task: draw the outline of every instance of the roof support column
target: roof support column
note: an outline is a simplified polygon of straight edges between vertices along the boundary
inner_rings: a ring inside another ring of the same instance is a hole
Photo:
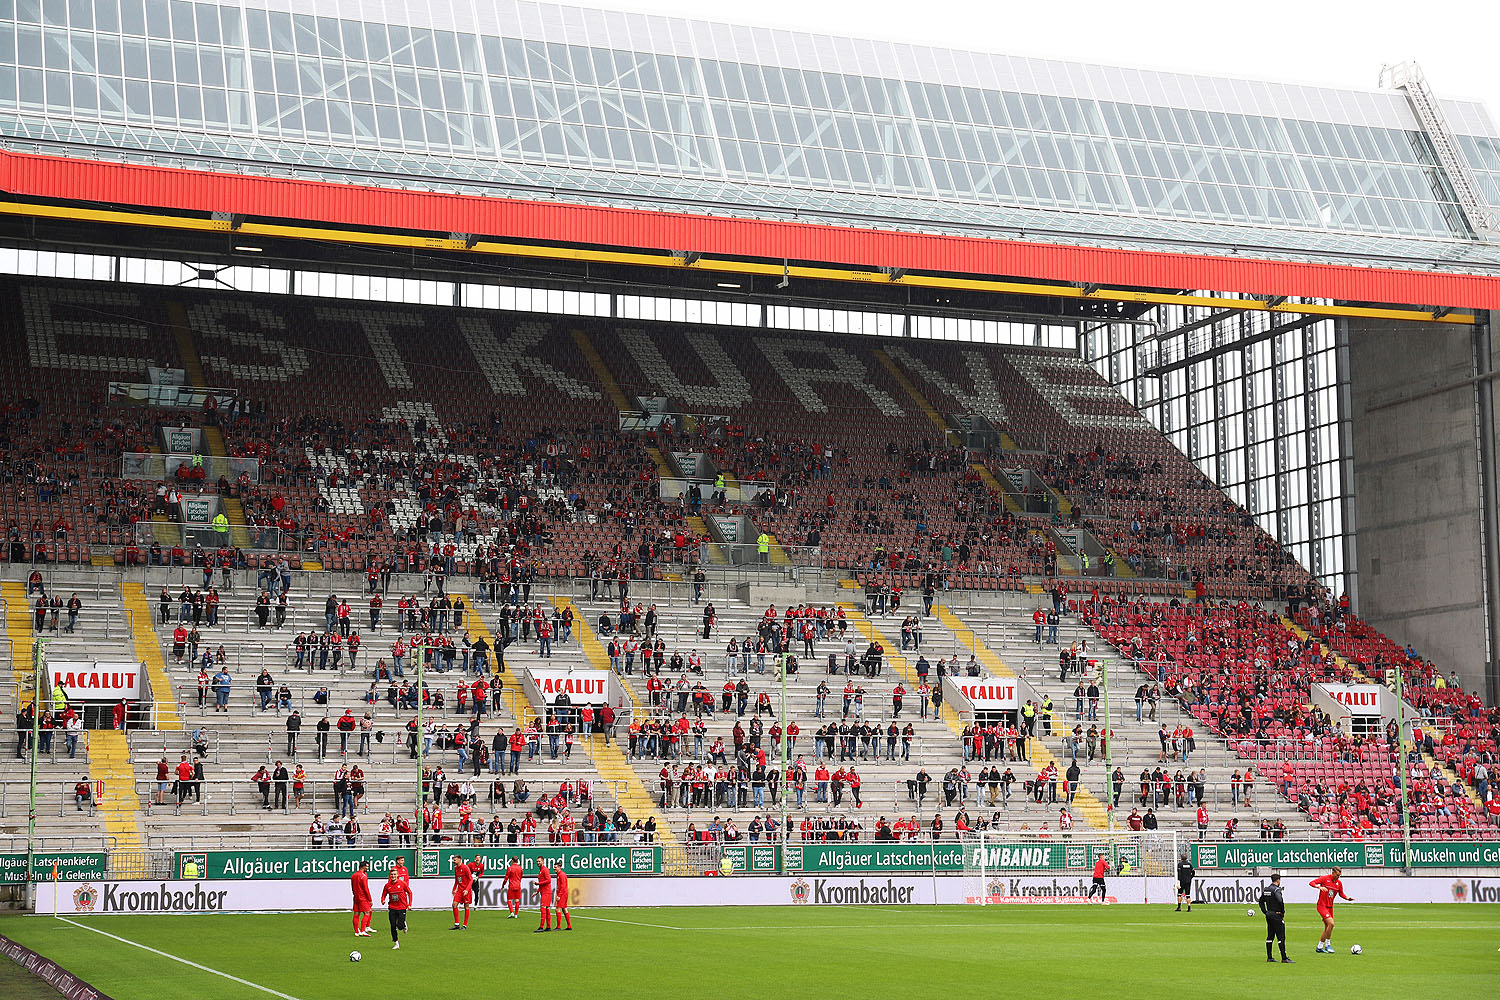
[[[1479,498],[1482,521],[1482,555],[1485,585],[1484,600],[1486,623],[1485,697],[1488,704],[1495,704],[1500,698],[1500,662],[1496,655],[1496,640],[1500,633],[1500,543],[1500,493],[1497,489],[1497,466],[1493,377],[1494,361],[1491,339],[1491,323],[1496,313],[1492,311],[1477,312],[1472,334],[1476,376],[1475,391],[1479,463]]]

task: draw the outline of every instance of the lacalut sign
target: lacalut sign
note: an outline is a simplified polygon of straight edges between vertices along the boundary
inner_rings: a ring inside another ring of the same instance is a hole
[[[69,697],[87,701],[103,701],[134,700],[140,698],[141,682],[140,664],[130,661],[49,661],[47,669],[52,686],[61,685]]]
[[[529,677],[546,704],[553,705],[560,694],[566,694],[572,705],[601,705],[609,703],[609,672],[604,670],[582,669],[567,670],[563,669],[528,668]]]
[[[1019,707],[1015,680],[991,679],[958,680],[954,682],[959,691],[978,711],[1013,711]]]
[[[1324,684],[1322,686],[1333,699],[1348,708],[1353,715],[1362,716],[1377,716],[1382,714],[1382,689],[1375,685]]]

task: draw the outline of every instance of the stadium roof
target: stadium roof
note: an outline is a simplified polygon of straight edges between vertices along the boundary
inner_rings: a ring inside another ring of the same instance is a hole
[[[1124,250],[1459,275],[1500,276],[1500,248],[1472,234],[1427,136],[1401,92],[1334,89],[1129,70],[505,0],[190,2],[186,0],[14,0],[15,24],[0,24],[0,141],[11,151],[49,154],[75,161],[67,170],[17,169],[8,157],[0,185],[13,194],[200,211],[204,204],[175,204],[171,181],[151,185],[156,201],[135,200],[98,161],[601,209],[630,208],[668,215],[789,222],[869,232],[955,235],[1027,246]],[[1437,284],[1275,286],[1144,279],[1132,283],[1432,304],[1500,305],[1494,292],[1445,301]],[[1479,102],[1440,104],[1485,199],[1500,206],[1500,129]],[[240,183],[203,196],[225,212],[252,213]],[[742,255],[828,260],[762,242]],[[701,251],[705,247],[646,242],[643,231],[616,244]]]

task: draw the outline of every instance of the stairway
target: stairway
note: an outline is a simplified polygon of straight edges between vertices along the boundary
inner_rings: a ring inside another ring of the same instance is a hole
[[[618,802],[632,820],[654,817],[657,829],[657,839],[665,849],[680,846],[680,842],[664,816],[659,812],[654,798],[644,785],[617,742],[591,734],[589,741],[594,766],[602,778],[611,782],[619,789]],[[601,670],[610,671],[608,655],[595,634],[586,614],[567,598],[553,597],[552,604],[561,609],[571,608],[574,616],[573,633],[590,665]]]
[[[1450,767],[1424,750],[1419,751],[1421,758],[1429,770],[1447,775],[1453,785],[1460,788],[1474,807],[1476,817],[1487,817],[1485,804],[1479,798],[1476,790],[1458,774],[1456,769]],[[1337,664],[1350,670],[1359,683],[1378,685],[1382,684],[1365,673],[1357,663],[1348,659],[1326,641],[1318,640],[1332,653]],[[1280,619],[1287,629],[1304,642],[1311,638],[1310,633],[1293,620],[1281,614]],[[1409,745],[1403,737],[1403,751]]]
[[[146,597],[143,583],[127,582],[122,584],[122,602],[130,618],[135,659],[143,665],[149,679],[156,708],[155,726],[158,730],[179,731],[183,729],[178,700],[165,666],[159,639],[153,625],[153,607]]]
[[[879,641],[886,652],[884,663],[899,676],[910,692],[915,692],[921,683],[913,663],[909,662],[900,650],[899,642],[895,642],[888,636],[854,604],[840,603],[851,625],[869,642]],[[959,737],[964,727],[963,720],[949,702],[943,702],[941,710],[941,720],[955,738]]]
[[[117,878],[144,878],[147,873],[145,843],[139,819],[140,804],[136,791],[136,775],[132,766],[130,749],[125,733],[117,730],[98,729],[89,732],[89,751],[90,767],[94,781],[103,781],[104,791],[97,804],[97,812],[102,819],[107,834],[114,838],[113,858]]]
[[[1016,673],[962,621],[948,608],[937,604],[934,609],[941,624],[950,631],[959,644],[967,651],[975,656],[980,664],[994,676],[1015,679]],[[1080,787],[1077,792],[1074,803],[1076,810],[1091,826],[1102,829],[1109,827],[1109,809],[1088,787]],[[1055,763],[1060,773],[1066,771],[1060,759],[1053,755],[1043,739],[1028,741],[1032,761],[1039,769],[1049,763]]]
[[[1012,514],[1019,515],[1024,513],[1023,509],[1011,490],[995,477],[988,467],[981,463],[971,463],[970,468],[977,474],[984,485],[1001,497],[1007,511]]]
[[[633,410],[626,397],[584,330],[575,329],[572,333],[573,338],[598,381],[605,390],[608,397],[619,412],[623,412]]]
[[[9,641],[11,664],[18,692],[22,695],[20,705],[28,704],[30,699],[24,696],[33,686],[33,619],[24,581],[4,581],[0,586],[5,605],[5,634]]]
[[[188,384],[198,388],[208,388],[185,309],[180,302],[171,302],[168,308],[169,318],[182,360]],[[248,549],[253,547],[242,505],[237,499],[226,498],[221,501],[225,515],[230,524],[230,541],[235,548]],[[202,431],[204,449],[209,455],[219,458],[229,457],[222,431],[217,426],[205,426]]]
[[[914,403],[924,414],[944,435],[945,444],[957,447],[960,443],[957,435],[938,412],[926,399],[891,357],[882,349],[876,348],[872,353],[877,361],[907,393]]]
[[[514,674],[510,674],[494,699],[491,715],[503,719],[508,717],[512,729],[523,727],[529,720],[529,708]],[[466,629],[474,639],[482,638],[490,648],[491,680],[499,680],[493,669],[501,654],[500,643],[486,623],[476,604],[468,604],[465,619]]]
[[[1133,694],[1147,676],[1121,657],[1088,626],[1065,618],[1059,637],[1062,646],[1080,638],[1088,641],[1087,660],[1106,667],[1115,742],[1110,749],[1114,764],[1125,772],[1125,785],[1119,808],[1128,813],[1136,796],[1139,771],[1157,766],[1160,749],[1158,725],[1164,723],[1169,731],[1184,724],[1194,730],[1198,745],[1188,764],[1171,760],[1161,765],[1169,770],[1206,768],[1211,829],[1221,827],[1230,814],[1240,816],[1242,836],[1252,836],[1261,818],[1284,821],[1293,839],[1300,835],[1323,839],[1325,833],[1276,792],[1272,775],[1262,772],[1262,761],[1239,757],[1201,721],[1185,713],[1170,698],[1159,701],[1156,721],[1135,722]],[[1054,705],[1054,736],[1043,740],[1060,759],[1066,756],[1062,737],[1077,722],[1073,692],[1081,675],[1073,674],[1059,682],[1057,657],[1060,645],[1035,645],[1029,608],[966,611],[955,631],[962,641],[965,627],[1011,669],[1022,675],[1040,696],[1050,697]],[[1226,789],[1232,772],[1252,766],[1260,774],[1251,806],[1233,803]],[[1171,806],[1157,809],[1162,828],[1192,828],[1193,810]],[[1101,758],[1085,764],[1085,754],[1079,753],[1085,784],[1102,791],[1107,783]],[[1117,827],[1125,824],[1117,815]]]
[[[729,560],[718,542],[709,541],[705,546],[707,563],[711,565],[727,565]],[[697,515],[690,515],[685,519],[691,530],[700,537],[710,538],[708,527],[704,519]]]

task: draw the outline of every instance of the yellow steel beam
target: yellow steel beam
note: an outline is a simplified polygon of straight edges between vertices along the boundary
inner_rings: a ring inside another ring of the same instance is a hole
[[[1269,303],[1266,299],[1154,292],[1113,288],[1085,289],[1069,284],[1039,283],[907,273],[894,281],[884,272],[837,267],[701,258],[691,262],[667,253],[539,245],[480,240],[471,246],[461,240],[412,234],[388,233],[247,221],[232,231],[238,236],[317,241],[364,246],[390,247],[635,266],[685,269],[735,275],[759,275],[874,284],[897,284],[936,289],[974,291],[1000,294],[1190,306],[1303,315],[1369,318],[1470,325],[1475,321],[1472,313],[1454,312],[1439,317],[1425,310],[1331,304]],[[203,232],[229,232],[230,224],[223,220],[106,209],[0,202],[0,214]]]

